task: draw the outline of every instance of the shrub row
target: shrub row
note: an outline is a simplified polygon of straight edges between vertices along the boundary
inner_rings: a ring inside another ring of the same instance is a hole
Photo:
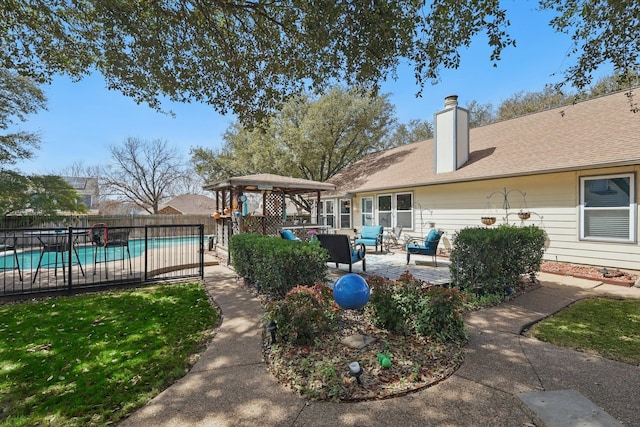
[[[402,275],[396,282],[377,276],[370,277],[368,281],[372,291],[369,303],[365,308],[373,323],[388,330],[404,334],[416,334],[445,341],[461,341],[466,337],[462,315],[463,297],[457,290],[438,286],[426,286],[407,272]]]
[[[313,286],[298,286],[289,291],[284,299],[270,302],[265,306],[265,323],[276,322],[278,334],[282,340],[297,345],[310,345],[318,338],[337,329],[339,316],[339,308],[335,303],[330,288],[322,284],[317,284]]]
[[[229,247],[231,258],[231,263],[236,272],[259,291],[273,299],[281,299],[292,289],[299,285],[312,285],[318,282],[324,282],[327,275],[327,267],[326,260],[328,255],[325,249],[313,244],[297,241],[290,241],[275,237],[244,233],[234,235],[230,238]]]
[[[520,227],[508,225],[502,225],[495,228],[486,228],[482,227],[461,229],[454,237],[454,242],[450,257],[451,285],[461,290],[467,290],[473,292],[477,295],[492,294],[502,294],[511,292],[513,286],[520,282],[522,275],[532,275],[539,271],[544,251],[545,237],[544,231],[536,226]]]

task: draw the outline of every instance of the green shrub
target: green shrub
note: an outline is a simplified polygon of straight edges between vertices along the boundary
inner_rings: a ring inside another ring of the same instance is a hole
[[[250,234],[238,234],[232,236],[229,243],[229,249],[231,253],[231,263],[236,272],[259,291],[274,299],[281,299],[293,288],[300,285],[312,285],[318,282],[325,282],[327,273],[327,251],[318,245],[297,241],[290,241],[275,237]]]
[[[491,294],[507,294],[519,283],[523,275],[532,275],[539,271],[544,251],[545,234],[543,230],[535,226],[519,227],[508,225],[503,225],[496,228],[486,228],[482,227],[461,229],[454,237],[454,243],[450,256],[451,285],[461,290],[468,290],[478,295]]]
[[[431,286],[426,291],[425,297],[421,299],[415,314],[414,326],[417,333],[424,336],[436,337],[442,341],[460,341],[466,339],[466,334],[464,328],[464,323],[461,312],[464,300],[463,295],[455,289],[447,288],[436,286]]]
[[[428,286],[413,277],[410,273],[406,272],[395,282],[378,276],[371,276],[368,281],[372,290],[370,299],[367,305],[367,312],[374,324],[391,331],[407,335],[415,333],[423,336],[435,338],[444,341],[458,341],[465,338],[464,325],[461,314],[463,299],[462,295],[455,290],[432,286]]]
[[[278,336],[284,341],[297,345],[311,345],[315,339],[336,330],[338,323],[338,308],[333,299],[331,289],[321,284],[317,284],[311,287],[307,286],[298,286],[288,292],[284,299],[267,303],[265,310],[265,324],[272,321],[276,322]]]

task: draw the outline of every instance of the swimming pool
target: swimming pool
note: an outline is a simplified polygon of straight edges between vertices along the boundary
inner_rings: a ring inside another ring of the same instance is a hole
[[[199,236],[190,236],[186,237],[152,238],[147,240],[147,249],[158,249],[198,245],[200,241]],[[93,264],[95,260],[96,247],[90,244],[86,245],[75,245],[75,250],[72,254],[72,265],[78,265],[78,259],[83,266]],[[36,270],[41,254],[40,249],[17,252],[19,267],[23,270]],[[56,265],[56,256],[57,254],[58,266],[61,267],[62,258],[60,253],[50,252],[46,252],[42,255],[41,268],[54,268]],[[17,268],[14,254],[12,250],[4,252],[0,259],[0,270],[12,270]],[[131,258],[135,258],[141,256],[145,250],[145,239],[133,239],[129,241],[129,249]],[[106,249],[107,261],[120,260],[124,257],[127,258],[126,248],[122,247],[110,247]],[[104,257],[103,248],[98,248],[97,254],[98,258],[97,262],[104,262]],[[65,253],[65,262],[68,262]]]

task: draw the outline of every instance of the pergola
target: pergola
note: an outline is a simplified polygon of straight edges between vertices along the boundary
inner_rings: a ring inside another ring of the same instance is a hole
[[[322,191],[335,191],[336,185],[298,178],[287,177],[273,174],[257,174],[230,178],[202,186],[204,190],[215,192],[216,210],[213,215],[216,220],[216,244],[227,246],[228,238],[233,234],[243,232],[250,232],[258,234],[275,235],[285,225],[286,213],[286,196],[293,196],[298,195],[317,199],[315,219],[320,219],[320,199]],[[246,193],[256,193],[262,196],[262,213],[247,215],[244,205],[247,201]],[[305,224],[306,228],[322,227],[322,224]]]

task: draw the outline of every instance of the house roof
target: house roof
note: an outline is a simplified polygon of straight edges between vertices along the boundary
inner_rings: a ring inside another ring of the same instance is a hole
[[[197,214],[210,213],[215,210],[215,200],[209,197],[203,195],[189,194],[177,196],[161,206],[159,210],[165,209],[170,207],[183,214]]]
[[[640,164],[640,113],[632,112],[629,98],[624,91],[613,94],[472,129],[469,135],[469,160],[456,171],[436,174],[434,160],[434,140],[430,139],[371,154],[330,179],[338,188],[335,194],[366,192],[456,182],[472,181],[513,176],[520,176],[574,170]]]
[[[210,184],[204,186],[203,189],[213,191],[219,190],[232,187],[242,187],[245,191],[276,190],[281,190],[286,193],[302,193],[319,190],[326,190],[330,191],[336,189],[335,184],[282,176],[273,174],[256,174],[230,178]]]

